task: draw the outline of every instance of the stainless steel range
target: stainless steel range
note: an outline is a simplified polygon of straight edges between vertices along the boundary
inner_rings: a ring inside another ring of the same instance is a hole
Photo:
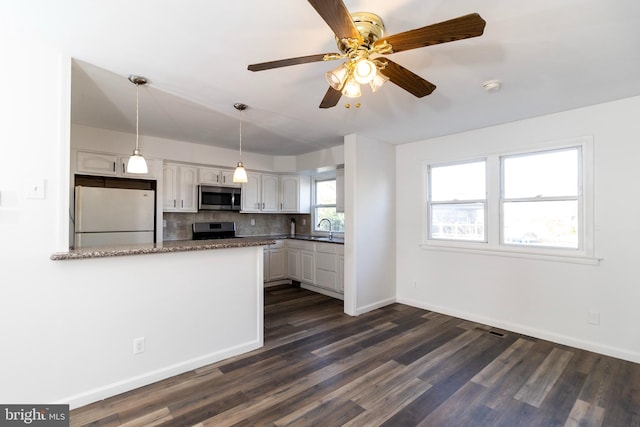
[[[236,237],[236,229],[235,222],[195,222],[192,227],[193,234],[192,239],[195,240],[219,239],[228,238],[232,238]]]

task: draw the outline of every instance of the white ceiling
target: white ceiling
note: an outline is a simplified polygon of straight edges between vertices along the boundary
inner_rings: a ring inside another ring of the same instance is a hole
[[[365,87],[359,109],[344,107],[347,97],[332,109],[317,108],[327,89],[324,73],[339,64],[321,62],[257,72],[247,71],[247,64],[336,51],[334,34],[306,0],[249,0],[231,1],[191,0],[2,0],[0,17],[18,36],[43,38],[75,59],[72,76],[72,122],[80,124],[135,133],[135,87],[126,79],[131,73],[147,77],[151,84],[140,89],[140,134],[237,149],[239,116],[232,103],[243,102],[250,107],[243,114],[243,150],[274,155],[294,155],[342,144],[344,135],[356,133],[395,145],[632,96],[640,95],[640,2],[636,0],[548,0],[526,1],[500,0],[343,0],[350,12],[367,11],[381,15],[389,35],[476,12],[487,21],[484,36],[393,54],[389,58],[438,86],[431,95],[418,99],[389,82],[374,95]],[[495,78],[504,82],[501,92],[485,93],[482,82]]]

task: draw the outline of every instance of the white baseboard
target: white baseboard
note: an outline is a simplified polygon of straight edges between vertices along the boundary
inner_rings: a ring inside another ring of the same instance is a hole
[[[271,286],[276,286],[284,284],[292,284],[292,281],[289,279],[281,279],[283,280],[278,280],[266,282],[263,283],[264,288],[273,287]]]
[[[177,375],[238,355],[260,348],[263,344],[259,341],[252,341],[241,345],[226,349],[165,367],[137,376],[100,387],[62,399],[57,402],[51,402],[57,404],[70,404],[70,410],[141,387],[145,386],[170,377]]]
[[[470,313],[460,311],[441,306],[426,304],[424,302],[406,298],[398,298],[396,302],[471,321],[529,336],[605,355],[629,361],[636,363],[640,363],[640,353],[626,350],[576,338],[511,322],[507,322]]]
[[[360,307],[356,308],[356,315],[360,315],[373,310],[392,304],[396,302],[396,298],[390,298],[385,300],[384,300],[362,307]]]
[[[309,290],[329,296],[337,299],[344,300],[344,295],[341,293],[322,288],[317,286],[305,283],[300,283],[301,288]]]

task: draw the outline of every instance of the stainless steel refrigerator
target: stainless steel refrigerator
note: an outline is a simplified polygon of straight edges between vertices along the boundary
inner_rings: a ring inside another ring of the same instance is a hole
[[[151,190],[145,190],[110,188],[75,186],[75,248],[153,243],[155,231],[155,193]]]

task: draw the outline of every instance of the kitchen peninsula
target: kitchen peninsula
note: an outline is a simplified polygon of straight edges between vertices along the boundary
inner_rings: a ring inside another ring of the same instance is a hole
[[[197,251],[216,249],[238,248],[270,245],[275,243],[275,239],[264,237],[221,239],[214,240],[184,241],[166,241],[161,243],[142,245],[134,245],[107,247],[99,247],[71,250],[67,252],[59,252],[51,255],[51,260],[89,259],[119,256],[140,255],[146,254]]]

